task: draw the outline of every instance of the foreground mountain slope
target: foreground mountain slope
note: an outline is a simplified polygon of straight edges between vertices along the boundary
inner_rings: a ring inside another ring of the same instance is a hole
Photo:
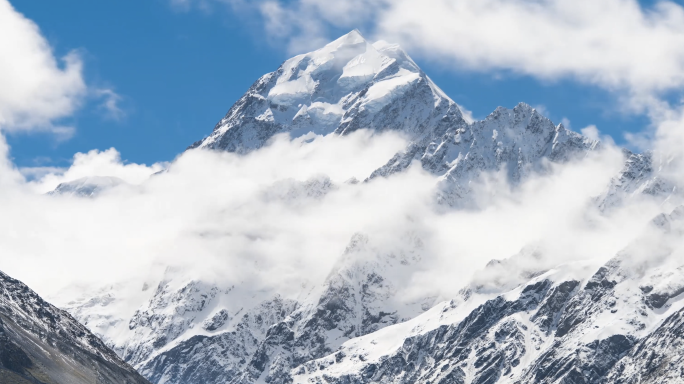
[[[68,314],[46,302],[22,283],[0,272],[0,383],[42,384],[86,384],[97,383],[120,384],[146,384],[149,382],[122,360],[92,333]]]

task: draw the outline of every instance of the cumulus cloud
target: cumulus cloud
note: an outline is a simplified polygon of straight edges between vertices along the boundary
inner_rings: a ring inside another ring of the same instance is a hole
[[[31,130],[40,130],[51,131],[64,138],[70,136],[74,129],[54,124],[57,120],[71,115],[80,105],[87,90],[82,73],[82,62],[77,52],[73,51],[60,59],[55,58],[52,49],[41,33],[37,25],[16,11],[7,0],[0,0],[0,53],[4,58],[0,63],[0,130],[7,132]]]
[[[574,0],[518,1],[487,0],[483,1],[459,0],[451,1],[433,0],[416,11],[415,4],[409,1],[393,1],[379,12],[378,33],[390,35],[407,42],[412,49],[451,60],[468,69],[481,70],[504,69],[542,78],[572,77],[610,89],[624,88],[637,92],[661,91],[681,87],[684,83],[684,49],[679,48],[684,40],[684,8],[672,2],[662,1],[647,10],[634,0],[578,1]]]
[[[115,280],[153,269],[155,264],[191,266],[198,272],[222,271],[227,279],[267,272],[276,285],[279,277],[301,276],[303,271],[319,270],[317,265],[329,263],[340,253],[353,233],[364,230],[368,206],[394,207],[395,215],[401,215],[400,203],[406,202],[400,189],[395,190],[396,197],[384,195],[385,188],[364,189],[344,181],[365,178],[405,143],[398,137],[385,136],[372,138],[367,134],[359,134],[346,139],[320,138],[310,143],[279,140],[266,150],[243,157],[232,154],[195,151],[185,153],[164,172],[150,177],[160,166],[122,164],[116,150],[75,155],[73,166],[61,174],[50,174],[30,183],[14,181],[15,188],[6,190],[1,201],[9,207],[2,219],[3,257],[3,269],[25,279],[38,289],[48,293],[56,286],[86,281],[90,283]],[[60,182],[87,176],[117,176],[132,183],[147,180],[135,188],[118,187],[94,199],[81,199],[68,196],[46,196],[43,192]],[[274,184],[284,187],[320,178],[323,173],[336,187],[328,203],[322,204],[320,199],[294,194],[294,199],[311,199],[310,204],[297,204],[279,194],[268,193]],[[19,175],[8,162],[2,174]],[[37,262],[45,266],[37,269],[29,266]],[[266,284],[269,279],[262,278],[254,280]],[[359,204],[349,205],[349,200],[358,200]],[[260,267],[252,271],[256,262]]]
[[[122,96],[111,89],[103,88],[93,90],[94,97],[99,98],[101,101],[99,108],[103,111],[105,117],[114,120],[118,120],[122,119],[126,115],[124,111],[121,107]]]

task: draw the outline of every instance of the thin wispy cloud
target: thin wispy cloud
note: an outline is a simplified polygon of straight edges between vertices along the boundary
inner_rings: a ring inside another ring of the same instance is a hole
[[[104,117],[113,120],[122,120],[126,115],[126,113],[121,106],[122,96],[116,93],[113,89],[103,88],[101,89],[94,89],[92,92],[94,97],[100,101],[99,108],[103,113]]]

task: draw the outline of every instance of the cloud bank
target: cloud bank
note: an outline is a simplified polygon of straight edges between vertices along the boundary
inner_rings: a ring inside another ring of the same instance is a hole
[[[622,154],[612,148],[576,163],[554,167],[550,174],[534,176],[521,186],[508,186],[504,173],[491,173],[474,183],[475,193],[481,197],[482,209],[466,211],[445,211],[434,202],[438,179],[416,166],[402,174],[360,182],[406,144],[400,137],[361,131],[346,137],[305,137],[291,142],[287,136],[277,137],[271,145],[245,156],[199,150],[183,153],[161,173],[154,174],[162,165],[123,164],[115,150],[76,155],[71,169],[28,182],[6,161],[0,173],[3,180],[12,180],[0,197],[0,242],[3,246],[3,268],[50,298],[73,286],[80,291],[123,282],[156,285],[169,268],[191,278],[227,286],[238,285],[249,292],[278,293],[286,297],[298,297],[303,288],[321,284],[338,263],[351,238],[359,232],[368,237],[377,253],[398,252],[407,237],[418,237],[424,245],[415,268],[402,284],[402,297],[410,301],[427,296],[451,298],[491,259],[506,259],[529,245],[545,248],[548,259],[536,262],[540,268],[578,260],[604,263],[639,233],[652,217],[666,208],[648,200],[638,201],[611,214],[602,216],[592,203],[622,166]],[[129,181],[92,198],[44,195],[45,191],[57,183],[79,177],[116,175]]]

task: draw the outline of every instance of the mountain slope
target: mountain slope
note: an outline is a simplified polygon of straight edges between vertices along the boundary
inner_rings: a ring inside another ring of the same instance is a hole
[[[121,384],[147,384],[148,382],[89,331],[75,320],[67,313],[47,303],[22,283],[0,272],[0,383],[61,384],[85,384],[98,383]]]
[[[358,129],[367,129],[378,132],[388,130],[399,132],[409,140],[407,148],[388,160],[386,164],[375,171],[370,177],[386,176],[403,171],[417,160],[426,171],[442,178],[438,200],[447,205],[459,207],[472,206],[470,182],[475,181],[483,173],[503,170],[511,183],[516,184],[533,172],[544,171],[546,162],[561,163],[585,156],[589,152],[600,148],[600,143],[553,123],[527,104],[521,103],[512,109],[498,108],[482,121],[467,122],[455,102],[445,95],[400,47],[382,41],[371,44],[357,31],[353,31],[318,50],[286,60],[275,72],[264,75],[235,103],[209,136],[193,144],[189,148],[202,148],[244,153],[263,147],[274,135],[286,133],[294,139],[311,133],[319,135],[337,134],[343,135]],[[676,186],[657,172],[664,165],[660,158],[655,165],[652,153],[636,154],[626,151],[625,168],[597,200],[602,209],[615,205],[626,198],[643,195],[655,196],[662,201],[676,191]]]
[[[439,305],[412,320],[345,343],[335,354],[303,364],[292,371],[294,383],[487,383],[680,383],[684,378],[678,365],[684,355],[680,349],[684,286],[681,236],[684,228],[684,206],[669,214],[657,217],[645,235],[596,270],[587,265],[561,265],[548,271],[540,270],[522,284],[501,293],[478,292],[477,284],[464,291],[462,297]],[[594,269],[594,273],[587,276],[586,271]]]
[[[153,382],[193,384],[217,382],[236,383],[252,383],[263,379],[275,384],[289,381],[289,371],[303,362],[322,357],[336,350],[343,342],[409,319],[428,309],[435,299],[427,298],[406,304],[398,294],[405,277],[420,262],[423,245],[418,237],[408,234],[395,252],[385,253],[378,251],[369,237],[358,233],[352,239],[334,269],[321,286],[305,287],[297,301],[284,299],[277,295],[270,298],[233,287],[224,288],[219,285],[193,281],[183,282],[163,280],[150,299],[130,319],[116,320],[114,324],[127,323],[128,336],[122,341],[116,338],[111,316],[104,316],[111,305],[116,305],[116,298],[106,292],[101,299],[91,299],[84,303],[73,303],[70,310],[95,330],[103,333],[102,337],[112,348]]]
[[[663,168],[667,167],[664,160],[655,156],[653,152],[649,151],[641,154],[637,154],[627,150],[624,150],[626,160],[623,168],[618,175],[612,179],[605,193],[601,195],[598,199],[599,208],[605,211],[618,207],[626,201],[644,196],[658,197],[662,202],[678,194],[676,185],[661,175]]]

